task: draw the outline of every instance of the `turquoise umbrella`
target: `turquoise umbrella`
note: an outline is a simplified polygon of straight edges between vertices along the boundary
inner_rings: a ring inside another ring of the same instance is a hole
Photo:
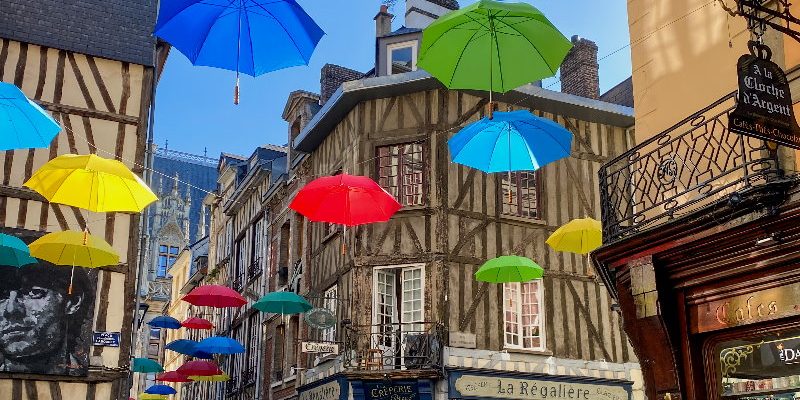
[[[163,367],[153,360],[146,358],[133,358],[132,372],[149,373],[156,373],[164,371]]]
[[[16,267],[20,267],[38,262],[35,258],[31,256],[28,246],[23,241],[16,237],[4,234],[0,234],[0,265]]]
[[[272,292],[265,295],[254,304],[253,308],[263,312],[277,313],[286,315],[293,314],[298,314],[306,312],[314,308],[307,300],[293,292]]]
[[[48,147],[61,129],[57,122],[38,105],[26,97],[22,91],[13,84],[0,82],[0,150],[6,150]]]

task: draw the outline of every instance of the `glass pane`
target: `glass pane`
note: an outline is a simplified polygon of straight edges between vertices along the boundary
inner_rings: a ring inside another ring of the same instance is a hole
[[[160,245],[159,248],[159,252],[162,253],[166,253],[167,251],[168,246],[164,245]]]
[[[178,253],[178,248],[176,247],[170,247],[169,252],[173,255],[177,255]]]
[[[722,343],[716,347],[716,354],[719,364],[719,383],[723,396],[735,396],[741,399],[794,399],[800,397],[800,331],[777,333],[747,340],[735,340]]]
[[[413,49],[410,45],[409,47],[405,47],[397,48],[391,50],[391,66],[392,74],[400,73],[409,72],[413,70]]]

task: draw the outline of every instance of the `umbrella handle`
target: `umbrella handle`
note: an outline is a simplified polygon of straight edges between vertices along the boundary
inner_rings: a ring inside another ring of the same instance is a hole
[[[71,272],[70,281],[68,288],[68,295],[72,295],[73,293],[73,286],[74,270],[75,268],[73,264]]]
[[[237,73],[236,82],[234,92],[234,104],[238,106],[240,99],[240,94],[239,75],[237,71]]]
[[[346,225],[343,225],[343,230],[341,242],[341,255],[345,255],[346,253],[346,233],[347,235],[346,229]]]

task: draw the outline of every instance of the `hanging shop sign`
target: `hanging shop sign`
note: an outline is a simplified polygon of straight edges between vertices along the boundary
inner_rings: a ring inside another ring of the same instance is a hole
[[[800,314],[800,285],[792,284],[763,290],[697,305],[691,308],[689,313],[690,323],[690,332],[695,333],[700,333],[738,326],[746,325]]]
[[[737,106],[729,115],[729,127],[731,131],[773,142],[800,150],[800,128],[796,121],[793,109],[792,98],[788,82],[785,74],[779,66],[770,60],[772,53],[768,46],[751,41],[749,45],[751,53],[740,57],[738,63],[738,75],[739,89]]]
[[[329,353],[338,354],[339,352],[339,347],[337,343],[323,342],[301,342],[301,348],[303,353],[324,353],[331,354]]]
[[[374,381],[376,382],[365,381],[363,384],[364,400],[420,400],[418,382],[414,381],[399,382],[385,381]]]
[[[537,379],[523,379],[486,375],[475,375],[463,374],[455,380],[454,388],[459,397],[470,398],[524,399],[573,400],[628,400],[630,396],[629,391],[622,386]]]
[[[120,332],[93,332],[93,346],[120,347]]]

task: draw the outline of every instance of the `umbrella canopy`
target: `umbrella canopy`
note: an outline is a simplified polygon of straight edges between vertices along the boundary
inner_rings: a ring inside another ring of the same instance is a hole
[[[525,282],[542,278],[544,271],[540,266],[533,261],[527,258],[519,256],[502,256],[490,260],[483,264],[475,274],[475,278],[479,281],[492,283]]]
[[[491,173],[527,170],[536,170],[549,163],[571,155],[572,133],[556,122],[536,116],[525,110],[508,112],[496,112],[492,119],[484,118],[465,127],[448,141],[452,161]]]
[[[557,229],[554,233],[550,235],[546,242],[550,247],[557,251],[568,252],[580,254],[586,254],[596,249],[602,245],[602,227],[600,222],[591,218],[585,218],[581,219],[575,219]]]
[[[4,234],[0,234],[0,265],[15,267],[21,267],[23,266],[37,263],[36,259],[30,255],[30,251],[27,245],[23,241],[16,237]]]
[[[217,336],[213,336],[200,341],[196,346],[194,350],[211,354],[240,354],[245,352],[245,348],[237,341],[231,338]]]
[[[49,262],[56,265],[69,266],[79,266],[89,268],[94,268],[104,266],[115,265],[119,264],[119,257],[115,250],[103,239],[85,232],[73,231],[64,231],[46,234],[29,245],[32,256]]]
[[[305,216],[311,221],[322,222],[351,226],[387,221],[402,207],[395,198],[370,178],[363,176],[356,176],[345,174],[318,178],[304,186],[291,202],[290,207]]]
[[[220,371],[221,373],[216,375],[206,376],[192,376],[188,377],[193,381],[204,382],[222,382],[230,380],[230,376],[225,373]]]
[[[197,346],[198,342],[193,340],[185,339],[179,339],[168,343],[165,347],[165,349],[177,352],[178,353],[190,356],[197,358],[209,359],[213,358],[211,354],[198,351]]]
[[[307,300],[293,292],[272,292],[267,294],[253,304],[253,308],[263,312],[277,313],[282,314],[298,314],[306,312],[314,308]]]
[[[154,318],[147,323],[151,327],[155,328],[178,329],[182,327],[181,323],[176,319],[172,317],[168,316],[159,316]]]
[[[214,361],[197,360],[187,362],[177,369],[176,372],[189,376],[209,376],[218,375],[222,373],[222,372]]]
[[[166,400],[168,396],[164,395],[144,393],[143,393],[139,395],[139,400]]]
[[[218,308],[233,307],[241,307],[248,302],[239,293],[227,287],[219,285],[205,285],[197,287],[181,299],[195,306],[206,306]]]
[[[121,162],[93,155],[82,155],[66,154],[52,159],[37,170],[23,185],[39,193],[51,202],[82,208],[95,212],[140,212],[148,205],[157,200],[156,196],[144,182]]]
[[[423,31],[418,66],[429,72],[450,89],[469,89],[505,92],[526,84],[555,75],[572,44],[539,10],[527,3],[505,2],[490,0],[481,0],[471,5],[447,14],[433,22]]]
[[[0,151],[5,150],[48,147],[61,128],[51,116],[35,103],[26,97],[18,87],[10,83],[0,82],[0,133]]]
[[[196,317],[191,317],[181,322],[181,326],[191,329],[208,330],[213,329],[213,324],[209,321],[205,319]]]
[[[157,384],[159,385],[153,385],[146,389],[145,392],[146,394],[167,395],[176,394],[177,392],[175,389],[167,385]]]
[[[132,370],[133,372],[148,373],[156,373],[164,371],[163,367],[153,360],[146,358],[133,358]]]
[[[185,375],[179,373],[175,371],[170,371],[157,375],[155,380],[158,381],[166,382],[181,383],[189,382],[193,381]]]

